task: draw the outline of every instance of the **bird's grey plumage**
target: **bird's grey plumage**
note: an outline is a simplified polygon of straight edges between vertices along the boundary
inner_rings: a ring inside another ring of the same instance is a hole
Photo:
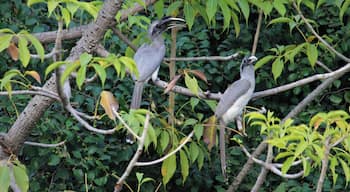
[[[220,155],[222,172],[225,178],[226,176],[226,166],[225,143],[225,128],[227,123],[234,121],[234,119],[241,115],[243,109],[248,103],[251,98],[255,88],[255,82],[254,63],[257,59],[254,55],[249,57],[245,57],[242,61],[240,68],[240,79],[236,81],[229,86],[221,97],[216,109],[215,114],[219,120],[220,126]]]
[[[130,109],[139,109],[141,104],[144,85],[150,78],[153,81],[157,80],[158,72],[161,63],[165,55],[166,50],[162,33],[168,29],[179,26],[183,26],[171,22],[178,21],[184,22],[184,20],[179,18],[169,17],[165,17],[160,20],[157,20],[151,23],[148,30],[148,35],[151,41],[149,44],[143,44],[135,53],[134,57],[137,67],[139,73],[137,77],[133,75],[133,78],[135,82]],[[133,143],[132,136],[128,135],[127,140],[128,143]]]

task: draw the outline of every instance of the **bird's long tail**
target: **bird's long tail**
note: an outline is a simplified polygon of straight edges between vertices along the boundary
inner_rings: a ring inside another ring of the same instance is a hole
[[[144,82],[142,82],[136,81],[134,87],[130,109],[136,109],[140,108],[141,103],[142,99],[142,95],[144,86]],[[126,136],[126,142],[130,144],[133,144],[135,141],[135,137],[130,133],[129,132]]]
[[[225,122],[224,124],[223,120],[220,120],[220,130],[219,137],[220,141],[219,142],[220,154],[221,168],[223,176],[225,179],[226,181],[226,161],[225,138]]]
[[[140,108],[142,97],[143,90],[144,86],[144,82],[142,82],[136,81],[134,87],[132,98],[132,99],[130,107],[132,109],[136,109]]]

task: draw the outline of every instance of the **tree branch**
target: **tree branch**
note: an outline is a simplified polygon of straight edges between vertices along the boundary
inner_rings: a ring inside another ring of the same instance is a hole
[[[252,51],[251,55],[255,55],[256,51],[259,38],[260,31],[262,23],[262,17],[263,13],[261,9],[259,10],[259,14],[258,21],[256,31],[254,38],[254,42],[252,47]]]
[[[263,166],[261,169],[261,171],[251,191],[252,192],[258,192],[262,185],[266,179],[267,173],[268,175],[269,169],[267,167]],[[273,146],[269,144],[268,143],[268,148],[267,155],[265,163],[265,165],[267,165],[271,164],[273,157]]]
[[[147,135],[147,131],[149,127],[149,122],[150,116],[147,112],[144,126],[144,128],[140,139],[139,142],[137,150],[132,158],[123,174],[115,185],[114,192],[118,192],[121,191],[123,183],[129,175],[132,170],[136,165],[138,159],[142,153],[145,140]]]
[[[35,146],[47,148],[54,148],[65,144],[65,141],[60,142],[55,144],[49,144],[34,142],[29,141],[25,141],[24,144],[26,145]]]
[[[153,161],[147,162],[137,162],[136,161],[135,166],[148,166],[160,163],[164,161],[164,160],[168,158],[172,155],[179,151],[192,137],[194,133],[194,131],[192,131],[186,138],[177,148],[161,158],[158,159]]]
[[[324,146],[325,146],[324,151],[324,156],[322,160],[322,167],[320,175],[317,186],[316,192],[322,192],[323,185],[326,174],[328,168],[329,154],[331,148],[330,141],[331,137],[328,136],[325,141]]]

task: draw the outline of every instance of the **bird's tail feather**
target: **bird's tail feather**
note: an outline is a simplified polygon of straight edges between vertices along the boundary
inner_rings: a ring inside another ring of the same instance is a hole
[[[136,81],[134,87],[132,98],[131,104],[130,107],[132,109],[136,109],[140,108],[142,97],[143,90],[144,84],[145,83],[141,82]]]
[[[141,103],[142,99],[142,96],[144,84],[145,83],[141,82],[136,81],[134,87],[130,109],[136,109],[140,108]],[[130,133],[129,132],[126,136],[126,142],[130,144],[133,144],[135,141],[135,137]]]
[[[224,121],[220,119],[220,125],[219,142],[220,154],[221,168],[223,176],[225,179],[226,181],[226,161],[225,138],[225,125]]]

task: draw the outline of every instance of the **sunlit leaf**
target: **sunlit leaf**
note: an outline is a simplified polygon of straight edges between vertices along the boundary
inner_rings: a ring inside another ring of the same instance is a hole
[[[54,0],[49,0],[47,1],[48,13],[49,18],[50,17],[55,8],[58,6],[59,2],[60,1]]]
[[[35,71],[27,71],[23,74],[25,75],[29,75],[35,79],[38,83],[41,83],[41,79],[39,73]]]
[[[163,17],[164,4],[164,1],[162,0],[158,0],[154,5],[154,9],[159,20],[160,19]]]
[[[45,78],[46,78],[48,74],[52,71],[56,69],[60,66],[64,64],[66,64],[66,62],[64,61],[57,61],[59,62],[55,62],[48,66],[45,71]]]
[[[346,182],[349,182],[350,180],[350,169],[348,165],[348,163],[346,163],[343,159],[339,158],[338,159],[343,169],[344,175],[345,173]]]
[[[204,128],[203,139],[204,141],[207,145],[209,152],[216,143],[216,118],[213,114],[205,123]]]
[[[287,158],[285,162],[283,164],[281,169],[282,173],[282,174],[286,174],[290,168],[295,159],[294,157],[290,157],[288,158]]]
[[[190,31],[194,23],[195,13],[195,11],[191,5],[188,1],[185,1],[184,6],[184,13],[186,22],[188,26],[188,28]]]
[[[316,63],[318,56],[318,52],[316,46],[312,44],[307,44],[307,53],[308,59],[312,67],[314,67]]]
[[[176,168],[176,154],[172,155],[163,161],[161,169],[161,173],[163,177],[163,184],[166,185],[173,176],[175,172]]]
[[[183,185],[186,180],[189,174],[189,164],[187,156],[184,150],[180,150],[180,158],[181,172],[183,179]]]
[[[103,86],[104,86],[107,75],[105,69],[100,65],[96,64],[92,64],[92,66],[95,70],[101,81],[102,85]]]
[[[274,57],[275,59],[275,56],[269,55],[266,56],[260,59],[256,62],[255,67],[254,65],[255,70],[260,68],[261,67],[265,64],[272,60]]]
[[[41,60],[42,62],[43,60],[45,55],[45,51],[42,45],[38,39],[32,35],[28,33],[29,34],[25,34],[25,36],[31,43],[34,47]]]
[[[250,13],[250,10],[249,5],[247,0],[238,0],[238,3],[241,10],[245,18],[246,22],[247,24],[248,22],[249,17]]]
[[[274,79],[277,80],[277,79],[281,74],[283,70],[284,66],[284,64],[280,57],[277,57],[275,61],[272,64],[272,71]]]
[[[20,191],[28,191],[29,185],[29,179],[27,174],[25,168],[18,166],[13,166],[13,172],[17,186],[22,190]]]
[[[119,105],[118,101],[117,101],[112,93],[108,91],[102,91],[100,96],[101,98],[100,103],[103,108],[110,119],[115,120],[115,115],[113,111],[118,111]]]
[[[8,166],[4,165],[1,165],[0,168],[0,192],[7,192],[10,184],[10,172]]]
[[[179,8],[182,4],[182,1],[175,1],[173,2],[168,6],[166,15],[172,16],[176,16],[178,13]]]
[[[206,11],[209,19],[209,23],[212,20],[215,15],[215,14],[217,11],[217,0],[207,0],[206,3]]]
[[[21,37],[18,38],[19,54],[19,58],[22,63],[24,67],[27,67],[28,63],[29,65],[30,57],[30,53],[28,47],[28,42],[25,38]]]
[[[4,34],[6,35],[1,35],[0,38],[0,52],[2,52],[2,51],[10,46],[10,43],[12,39],[13,35],[11,34]]]
[[[198,95],[200,89],[198,83],[196,79],[191,77],[186,73],[185,74],[185,82],[186,86],[190,89],[190,91],[196,95]]]

